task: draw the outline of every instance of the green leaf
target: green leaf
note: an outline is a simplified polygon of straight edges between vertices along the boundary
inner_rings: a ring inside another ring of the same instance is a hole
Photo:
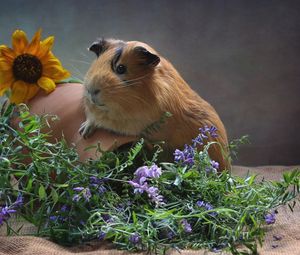
[[[138,221],[135,211],[132,212],[132,217],[134,225],[136,225]]]
[[[174,183],[175,186],[180,186],[182,182],[182,177],[179,175],[177,175],[175,180]]]
[[[65,184],[53,184],[54,187],[61,188],[65,188],[69,186],[69,184],[67,183],[63,183]]]
[[[26,191],[29,192],[31,191],[32,187],[33,179],[30,178],[28,181],[26,188]]]
[[[44,200],[45,199],[47,195],[45,189],[45,187],[41,184],[38,191],[39,197],[40,200]]]
[[[59,196],[57,192],[54,188],[51,188],[51,193],[50,194],[54,203],[57,203],[58,201]]]

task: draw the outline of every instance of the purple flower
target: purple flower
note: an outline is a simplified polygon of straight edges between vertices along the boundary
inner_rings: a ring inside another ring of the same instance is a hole
[[[80,191],[84,190],[84,187],[76,187],[72,189],[77,192],[82,192]]]
[[[216,132],[217,132],[217,128],[214,126],[212,126],[210,127],[208,132],[209,132],[211,137],[215,138],[219,136],[218,135]]]
[[[204,144],[203,138],[201,134],[199,134],[196,138],[192,139],[193,145],[193,147],[196,147],[197,145],[201,145],[200,146]],[[207,138],[206,136],[205,138]]]
[[[16,201],[12,204],[10,206],[0,207],[0,226],[2,225],[4,221],[8,220],[10,218],[11,214],[13,214],[17,212],[16,210],[17,208],[22,206],[23,204],[23,198],[21,194],[19,194]]]
[[[191,233],[192,231],[192,227],[191,226],[186,219],[183,219],[181,222],[182,225],[185,232],[187,233]]]
[[[133,180],[128,182],[128,183],[134,187],[134,193],[138,193],[142,194],[142,193],[146,192],[151,200],[157,204],[155,205],[162,204],[163,204],[163,198],[160,194],[159,196],[159,192],[158,188],[151,186],[149,186],[147,180],[150,179],[157,178],[162,174],[161,169],[155,164],[150,167],[144,166],[138,168],[134,173],[135,177]]]
[[[274,224],[276,220],[275,215],[275,213],[273,212],[271,213],[270,213],[266,215],[265,216],[265,220],[266,224],[271,225],[269,224]]]
[[[149,187],[147,182],[142,182],[142,184],[137,183],[133,181],[129,181],[129,185],[130,183],[135,189],[134,188],[134,193],[141,193],[141,194],[145,192],[148,194],[149,198],[151,198],[152,202],[153,202],[157,205],[161,205],[164,204],[163,201],[163,196],[161,195],[159,195],[159,191],[158,188],[151,186]]]
[[[140,178],[143,180],[137,180],[129,181],[129,184],[133,186],[135,189],[134,188],[134,193],[141,193],[141,194],[149,188],[148,185],[148,183],[144,181],[147,179],[144,179]],[[140,181],[139,183],[136,181]]]
[[[129,240],[132,244],[136,244],[140,242],[141,238],[139,234],[137,233],[132,234],[129,238]]]
[[[219,163],[213,160],[210,161],[212,167],[217,170],[218,168],[219,170]]]
[[[58,218],[59,217],[53,215],[49,217],[49,220],[52,221],[56,221]]]
[[[200,200],[196,202],[196,205],[199,207],[201,207],[205,209],[206,211],[213,210],[214,208],[211,204],[207,202],[207,203],[203,201]],[[211,212],[207,214],[211,215],[209,216],[217,216],[217,212]]]
[[[23,198],[21,194],[19,194],[16,201],[14,202],[12,206],[15,207],[21,207],[23,204]]]
[[[68,211],[68,206],[67,205],[63,205],[60,210],[62,211],[60,212],[64,212]]]
[[[72,201],[77,202],[80,200],[81,196],[77,194],[73,196]]]
[[[196,205],[199,207],[204,207],[205,206],[205,202],[200,200],[196,202]]]
[[[100,231],[98,235],[98,240],[103,240],[105,238],[106,234],[105,232],[101,231]]]
[[[90,200],[91,196],[92,196],[89,188],[86,188],[84,189],[82,194],[85,200],[88,201]]]
[[[16,212],[16,210],[12,209],[9,208],[11,207],[6,206],[2,208],[1,212],[3,216],[10,216],[10,214],[12,214]]]
[[[175,233],[174,232],[170,230],[170,231],[167,232],[167,238],[170,240],[174,238],[175,237]]]
[[[0,208],[1,209],[0,212],[0,227],[3,223],[3,222],[9,219],[11,215],[9,214],[12,214],[16,212],[16,210],[12,209],[9,208],[11,207],[6,206],[2,208]]]
[[[162,173],[161,168],[160,168],[155,164],[154,164],[148,169],[147,174],[148,176],[146,177],[154,178],[158,178]]]
[[[178,149],[176,149],[173,155],[174,155],[174,161],[177,163],[182,163],[183,165],[187,165],[192,166],[194,164],[194,160],[195,152],[193,147],[189,145],[185,145],[184,150],[182,151]]]
[[[143,167],[139,167],[135,172],[134,174],[138,180],[139,179],[140,179],[144,177],[145,178],[149,176],[147,176],[148,166],[141,166]]]
[[[98,189],[98,193],[101,194],[105,193],[107,190],[103,185],[100,185]]]
[[[97,184],[98,185],[103,183],[103,179],[97,178],[96,176],[92,176],[88,179],[90,180],[90,184]]]
[[[90,185],[98,188],[98,193],[101,194],[105,193],[107,191],[106,187],[103,186],[103,179],[97,178],[96,176],[92,176],[88,179],[90,180]]]
[[[213,138],[219,137],[218,136],[216,132],[217,132],[217,128],[214,126],[210,126],[209,128],[206,124],[203,128],[199,128],[200,133],[199,134],[196,138],[192,140],[193,142],[193,146],[196,147],[197,145],[201,145],[200,146],[204,144],[204,139],[208,139],[209,138],[208,134],[209,135]]]
[[[146,178],[158,178],[161,174],[161,168],[160,168],[155,164],[154,164],[149,168],[148,166],[144,166],[140,167],[135,171],[134,175],[135,175],[137,179]]]
[[[214,126],[210,126],[209,128],[206,124],[204,127],[205,128],[200,128],[199,131],[200,131],[200,135],[204,138],[208,138],[208,137],[207,133],[208,134],[212,137],[216,138],[218,136],[216,132],[217,132],[217,128]]]
[[[112,222],[112,220],[110,216],[111,215],[105,214],[103,214],[101,215],[104,221],[108,223]]]
[[[82,192],[79,194],[77,194],[73,196],[72,200],[76,202],[78,202],[80,200],[81,196],[87,201],[89,201],[91,197],[92,196],[89,188],[77,187],[73,188],[73,190],[77,192]]]
[[[16,210],[12,209],[9,208],[11,207],[6,206],[2,208],[0,208],[1,209],[0,214],[0,227],[3,223],[3,222],[9,219],[11,215],[9,214],[12,214],[16,212]]]
[[[176,149],[173,155],[174,155],[174,161],[177,162],[181,162],[179,161],[183,162],[185,160],[185,156],[184,152],[178,149]]]
[[[163,196],[161,195],[159,195],[159,191],[158,188],[154,187],[149,187],[146,191],[148,194],[149,198],[158,205],[161,204],[161,205],[164,204],[163,201]]]
[[[219,163],[213,160],[210,161],[210,166],[206,168],[206,173],[209,174],[211,173],[216,174],[218,170],[219,166]]]

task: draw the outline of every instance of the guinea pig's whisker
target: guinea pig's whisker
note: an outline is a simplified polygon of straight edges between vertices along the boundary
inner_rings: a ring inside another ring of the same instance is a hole
[[[83,63],[89,65],[90,65],[90,63],[86,61],[73,59],[70,59],[70,61],[81,63]]]
[[[78,52],[80,53],[80,55],[89,59],[91,58],[82,51]]]
[[[80,80],[83,80],[85,75],[81,73],[81,71],[72,64],[71,67],[73,69],[73,73],[76,73],[78,76],[79,74]]]
[[[140,80],[150,75],[148,74],[146,74],[146,75],[138,77],[133,79],[127,80],[124,82],[130,82]]]
[[[134,100],[144,104],[145,105],[153,106],[149,103],[150,102],[144,101],[146,100],[142,98],[137,96],[131,95],[130,98],[122,97],[118,98],[120,102],[121,100],[124,103],[129,103],[127,104],[132,105],[133,101]]]
[[[134,86],[142,82],[136,81],[138,82],[134,82],[130,84],[125,84],[124,86],[124,83],[118,83],[113,85],[105,86],[102,88],[105,89],[109,88],[110,92],[111,91],[119,89],[122,89],[130,86]]]
[[[110,86],[111,91],[122,89],[127,88],[131,86],[135,86],[139,84],[141,84],[141,82],[133,82],[135,83],[127,84],[128,85],[120,84],[122,85],[117,84],[117,86],[111,87]]]

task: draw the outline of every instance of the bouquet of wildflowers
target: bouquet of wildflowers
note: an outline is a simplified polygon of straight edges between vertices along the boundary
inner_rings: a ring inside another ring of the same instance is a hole
[[[10,215],[17,215],[22,217],[37,226],[35,235],[48,237],[57,242],[67,245],[97,239],[111,241],[117,248],[132,251],[149,251],[155,253],[165,253],[169,248],[181,249],[190,248],[195,249],[204,248],[212,250],[227,250],[235,254],[252,254],[256,252],[258,243],[262,244],[265,230],[264,226],[275,222],[276,207],[293,201],[299,192],[300,172],[296,170],[290,173],[285,173],[281,182],[256,181],[254,176],[238,177],[226,172],[218,173],[218,163],[209,158],[208,150],[212,143],[205,143],[208,136],[217,136],[217,130],[213,127],[202,127],[199,131],[199,136],[182,150],[177,149],[174,153],[174,162],[162,162],[158,160],[161,149],[158,145],[153,153],[146,150],[142,139],[131,147],[112,152],[102,152],[102,156],[95,160],[80,161],[74,148],[67,146],[64,140],[50,143],[46,140],[51,134],[43,133],[41,129],[49,116],[31,116],[25,106],[15,107],[11,105],[3,110],[0,117],[0,225],[7,228],[9,235],[18,232],[10,227]],[[13,115],[19,117],[19,129],[14,129],[10,123]],[[198,151],[198,144],[203,145],[203,150]],[[294,203],[290,203],[291,210]]]

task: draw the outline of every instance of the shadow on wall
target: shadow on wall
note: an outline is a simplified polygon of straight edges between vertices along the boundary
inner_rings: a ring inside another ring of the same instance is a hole
[[[72,71],[74,76],[82,79],[90,63],[95,57],[85,50],[95,38],[100,36],[120,38],[126,40],[141,40],[153,45],[160,53],[171,61],[186,80],[198,93],[215,107],[227,128],[230,140],[246,134],[250,135],[251,144],[240,149],[238,164],[250,165],[273,164],[300,164],[300,106],[299,102],[300,88],[300,2],[287,0],[262,1],[258,0],[246,1],[237,1],[233,0],[175,1],[107,1],[96,0],[84,1],[50,1],[12,0],[1,4],[0,23],[1,44],[10,44],[11,33],[17,28],[25,30],[31,37],[38,28],[43,28],[43,37],[52,34],[56,36],[55,53],[62,61],[65,67]]]

